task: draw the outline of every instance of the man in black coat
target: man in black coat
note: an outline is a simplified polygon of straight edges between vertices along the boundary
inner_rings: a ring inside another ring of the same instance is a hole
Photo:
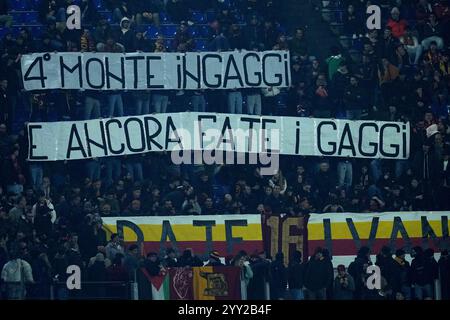
[[[305,278],[304,287],[306,288],[305,293],[305,298],[308,300],[326,300],[326,290],[330,283],[333,279],[333,274],[330,270],[329,265],[329,260],[324,257],[322,248],[318,247],[320,248],[316,248],[314,255],[308,262],[305,269],[305,273],[304,280]]]
[[[386,278],[390,287],[392,290],[392,294],[395,299],[411,300],[411,273],[410,266],[409,262],[405,260],[405,251],[401,249],[397,250],[395,256],[394,263],[391,268],[391,274],[389,280]],[[381,273],[384,277],[383,271]]]
[[[288,283],[290,295],[292,300],[303,300],[304,298],[303,290],[304,282],[304,276],[306,264],[302,263],[302,253],[299,251],[295,251],[289,264],[288,269]]]
[[[359,249],[357,256],[353,262],[349,265],[348,272],[353,278],[355,282],[355,300],[362,300],[363,296],[365,284],[365,279],[367,267],[373,263],[370,260],[370,249],[364,246]]]
[[[281,251],[275,255],[275,260],[271,262],[270,269],[271,280],[270,283],[270,296],[271,300],[284,300],[285,291],[287,286],[287,270],[284,264],[284,255]]]
[[[432,291],[434,279],[432,264],[427,261],[427,258],[421,247],[418,246],[413,248],[411,255],[414,258],[411,264],[411,271],[412,283],[414,286],[415,299],[419,300],[428,299],[432,299],[433,295]]]
[[[265,252],[261,252],[257,255],[253,255],[250,259],[250,266],[253,272],[253,277],[251,278],[247,287],[247,296],[248,300],[265,300],[266,298],[265,292],[266,288],[266,284],[270,279],[270,260],[266,259]]]

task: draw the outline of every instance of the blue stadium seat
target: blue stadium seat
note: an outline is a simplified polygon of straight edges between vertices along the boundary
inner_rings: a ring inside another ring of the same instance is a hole
[[[3,39],[6,34],[12,30],[8,28],[4,28],[0,27],[0,40]]]
[[[19,11],[27,10],[27,0],[10,0],[10,10]]]
[[[164,12],[160,12],[159,15],[161,24],[162,23],[170,23],[170,19],[168,15]]]
[[[195,49],[199,51],[207,51],[206,45],[206,41],[202,39],[196,39],[196,45]]]
[[[29,11],[31,12],[27,12],[23,15],[24,17],[26,25],[27,24],[34,24],[38,23],[39,16],[38,18],[38,12],[34,11]]]
[[[204,23],[206,21],[206,17],[205,16],[202,12],[198,11],[193,11],[192,14],[192,21],[196,23]]]
[[[172,45],[172,40],[170,39],[165,39],[164,41],[164,45],[167,51],[171,51]]]
[[[166,25],[161,25],[160,30],[161,34],[165,37],[174,37],[177,30],[177,25],[172,25],[168,24]]]
[[[207,21],[209,22],[213,21],[216,17],[216,13],[213,11],[207,11],[206,13]]]
[[[188,29],[189,32],[192,37],[196,37],[199,36],[199,29],[195,26],[190,26]]]
[[[108,11],[99,11],[99,14],[109,22],[111,23],[113,18],[112,12]]]
[[[210,29],[211,28],[207,25],[200,25],[202,26],[198,26],[198,32],[199,36],[204,37],[209,37]]]
[[[152,39],[156,38],[159,34],[159,31],[157,27],[150,25],[147,30],[147,38],[152,38]]]
[[[105,8],[103,4],[103,0],[94,0],[94,3],[97,9],[101,10]]]

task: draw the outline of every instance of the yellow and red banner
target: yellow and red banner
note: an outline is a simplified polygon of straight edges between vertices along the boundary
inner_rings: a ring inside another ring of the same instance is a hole
[[[122,234],[125,242],[142,244],[145,252],[165,253],[166,248],[173,248],[181,253],[184,249],[191,248],[197,255],[206,257],[213,250],[217,250],[223,257],[235,255],[241,250],[246,250],[249,254],[263,250],[263,239],[260,215],[213,215],[209,216],[177,216],[157,217],[153,216],[141,217],[125,217],[103,218],[103,225],[108,232]]]
[[[307,243],[310,254],[317,247],[327,248],[333,257],[333,264],[337,265],[341,263],[348,265],[353,260],[356,253],[361,246],[369,246],[372,255],[378,254],[384,245],[390,246],[393,251],[402,248],[407,252],[413,247],[418,245],[424,248],[432,248],[436,251],[449,247],[449,228],[448,221],[450,212],[442,212],[397,212],[375,213],[339,213],[313,214],[309,216],[307,227]]]

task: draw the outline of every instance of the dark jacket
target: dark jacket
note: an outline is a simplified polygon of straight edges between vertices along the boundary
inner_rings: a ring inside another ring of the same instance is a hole
[[[289,289],[302,289],[304,285],[305,280],[304,278],[305,274],[306,264],[302,263],[296,261],[296,262],[291,263],[288,268],[288,281]]]
[[[435,276],[434,264],[427,258],[422,254],[417,256],[413,260],[411,264],[411,270],[412,284],[422,286],[429,284],[432,284]]]
[[[307,289],[314,291],[321,289],[327,288],[333,278],[333,274],[330,269],[329,264],[329,260],[325,258],[318,260],[313,258],[308,261],[305,272],[304,280],[305,278],[304,285]]]
[[[402,261],[398,258],[393,260],[393,264],[392,264],[390,277],[389,279],[385,277],[388,282],[389,287],[393,290],[393,295],[397,292],[402,292],[402,286],[411,286],[411,269],[410,264],[406,261]],[[384,276],[383,270],[381,273]]]
[[[353,262],[349,265],[348,272],[353,278],[355,282],[355,297],[358,299],[362,297],[363,292],[365,285],[364,281],[365,277],[364,265],[371,265],[372,263],[363,255],[358,255]]]
[[[283,263],[283,260],[277,259],[271,263],[270,268],[271,279],[270,283],[271,297],[272,299],[276,299],[283,298],[283,293],[286,288],[287,284],[287,270]]]
[[[266,298],[265,295],[266,282],[270,281],[270,263],[266,260],[258,259],[250,262],[250,266],[253,272],[253,277],[251,278],[247,287],[247,296],[248,300],[263,300]]]

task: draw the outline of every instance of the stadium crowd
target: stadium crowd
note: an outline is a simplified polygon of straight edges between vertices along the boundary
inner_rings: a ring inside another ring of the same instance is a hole
[[[241,214],[247,213],[305,215],[311,212],[369,212],[423,210],[448,210],[450,206],[450,130],[449,0],[384,0],[376,1],[348,0],[343,23],[361,56],[360,60],[351,60],[342,48],[332,47],[326,60],[316,58],[319,54],[311,51],[305,33],[310,31],[302,25],[284,26],[280,17],[279,1],[262,0],[208,1],[171,0],[133,1],[102,1],[112,14],[110,21],[99,14],[93,0],[72,1],[42,0],[39,4],[39,19],[45,30],[40,36],[24,26],[17,35],[7,31],[0,44],[0,267],[20,256],[32,266],[34,281],[47,283],[62,271],[65,264],[86,264],[105,261],[107,242],[100,218],[115,216]],[[411,155],[409,160],[367,160],[348,158],[322,158],[281,156],[280,168],[274,176],[262,176],[257,166],[214,165],[210,166],[173,165],[167,153],[150,153],[137,156],[98,158],[83,161],[27,162],[28,138],[23,122],[36,121],[77,120],[137,114],[189,111],[244,113],[262,115],[401,121],[411,123]],[[59,90],[32,92],[23,91],[19,61],[22,55],[34,52],[72,51],[91,52],[183,52],[197,50],[219,51],[238,50],[290,50],[292,86],[286,89],[268,89],[128,92]],[[387,13],[380,31],[365,28],[365,7],[370,4],[380,4]],[[207,11],[215,13],[206,29],[207,40],[202,44],[192,31],[196,26],[195,12]],[[65,7],[72,3],[80,3],[83,29],[67,30]],[[161,27],[164,18],[179,24],[173,39],[166,39],[160,34],[150,35],[148,31]],[[14,23],[7,0],[0,0],[0,23],[9,28]],[[341,267],[339,283],[352,280]],[[286,108],[279,108],[281,96],[286,96]],[[118,259],[111,257],[111,265],[120,269]],[[350,293],[340,287],[337,291],[348,298]],[[358,278],[353,280],[356,290],[360,284]]]

